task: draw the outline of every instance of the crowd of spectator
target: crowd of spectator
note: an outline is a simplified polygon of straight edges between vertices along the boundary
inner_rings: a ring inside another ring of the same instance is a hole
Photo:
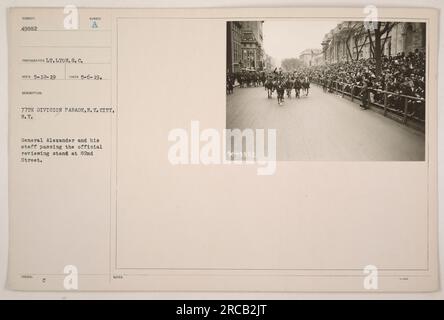
[[[417,50],[407,54],[401,53],[397,55],[388,57],[384,55],[381,60],[381,73],[377,75],[375,59],[363,59],[309,67],[308,70],[311,80],[320,84],[329,92],[337,92],[338,90],[358,96],[361,94],[363,86],[368,88],[370,102],[384,105],[385,95],[387,95],[386,101],[388,108],[393,109],[400,112],[404,112],[405,100],[407,98],[409,115],[424,121],[425,113],[424,103],[425,93],[425,54],[421,51]]]

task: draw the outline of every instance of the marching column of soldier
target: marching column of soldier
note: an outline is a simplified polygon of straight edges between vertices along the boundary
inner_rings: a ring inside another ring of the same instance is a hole
[[[426,59],[426,53],[417,49],[413,52],[402,53],[392,56],[383,56],[380,65],[380,70],[378,74],[375,59],[364,59],[300,68],[293,72],[283,72],[280,68],[270,72],[244,71],[234,74],[227,74],[227,93],[232,93],[235,81],[242,87],[263,85],[268,94],[268,98],[272,98],[275,91],[278,97],[278,102],[281,106],[286,92],[289,99],[294,88],[296,98],[301,98],[301,92],[307,96],[311,81],[322,86],[324,92],[331,93],[340,91],[343,95],[348,94],[353,97],[359,97],[361,101],[361,109],[369,109],[370,104],[384,105],[385,107],[398,114],[402,114],[423,122],[425,121],[425,97],[426,79],[425,75]]]
[[[244,70],[235,74],[227,73],[226,86],[227,84],[227,94],[233,93],[233,89],[237,80],[239,88],[264,86],[267,93],[268,98],[272,98],[275,91],[277,95],[277,100],[279,105],[283,104],[285,95],[291,100],[293,90],[295,90],[295,98],[300,98],[303,96],[308,96],[310,85],[310,78],[307,72],[302,71],[284,72],[280,69],[275,68],[272,72],[260,71],[254,71]]]

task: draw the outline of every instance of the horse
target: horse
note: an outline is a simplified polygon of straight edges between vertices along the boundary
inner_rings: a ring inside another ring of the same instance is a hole
[[[263,86],[265,86],[266,76],[265,77],[265,72],[262,72],[260,75],[260,84]]]
[[[233,92],[233,84],[231,80],[229,78],[226,83],[226,88],[227,94],[232,94]]]
[[[291,92],[293,88],[294,84],[294,81],[290,79],[288,79],[285,84],[285,86],[287,93],[287,97],[290,98],[291,98]]]
[[[273,94],[275,87],[274,89],[274,84],[272,80],[271,79],[267,79],[265,82],[265,86],[264,84],[266,91],[267,89],[268,98],[272,98],[272,94]]]
[[[298,79],[296,79],[294,83],[294,87],[296,96],[296,98],[300,98],[300,91],[302,87],[301,81]]]
[[[239,88],[242,88],[244,83],[244,79],[243,75],[239,75],[237,79],[237,80],[239,84]]]
[[[305,96],[308,96],[310,86],[310,82],[308,78],[309,77],[305,77],[302,83],[302,87],[304,92],[305,92]]]
[[[227,74],[226,79],[226,93],[228,94],[232,94],[233,92],[234,87],[234,83],[235,79],[233,74]]]
[[[278,104],[280,105],[284,102],[285,84],[281,81],[279,81],[276,86],[277,95],[278,99]]]

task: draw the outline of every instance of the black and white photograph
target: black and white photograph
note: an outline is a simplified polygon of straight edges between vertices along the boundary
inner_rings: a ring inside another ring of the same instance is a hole
[[[0,29],[1,103],[0,175],[4,176],[0,194],[0,299],[86,299],[140,299],[173,301],[159,306],[160,313],[179,319],[248,318],[286,319],[285,314],[294,314],[298,307],[273,304],[278,300],[356,300],[443,299],[444,231],[441,191],[444,175],[438,175],[441,163],[444,113],[437,110],[444,97],[441,87],[444,64],[439,59],[444,49],[443,5],[434,0],[318,1],[293,0],[274,3],[270,0],[182,2],[138,0],[134,3],[72,1],[51,0],[51,7],[39,0],[4,0],[0,5],[0,20],[6,28]],[[144,308],[149,318],[157,309]]]
[[[388,21],[294,20],[227,21],[226,90],[226,128],[230,130],[261,129],[276,129],[276,161],[425,161],[425,151],[427,63],[426,40],[426,22]]]

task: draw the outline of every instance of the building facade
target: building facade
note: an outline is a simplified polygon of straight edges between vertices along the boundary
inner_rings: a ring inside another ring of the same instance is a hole
[[[228,21],[227,24],[227,59],[226,63],[228,72],[232,73],[240,71],[240,65],[242,58],[242,50],[241,43],[242,35],[241,33],[242,23],[238,21]]]
[[[323,53],[321,49],[320,52],[316,55],[313,57],[312,61],[312,65],[317,66],[325,64],[324,54]]]
[[[324,60],[328,63],[337,63],[335,62],[372,58],[372,44],[375,40],[375,35],[374,31],[370,31],[370,36],[363,22],[341,22],[333,29],[325,35],[322,44]],[[390,31],[381,35],[381,49],[382,55],[389,56],[393,56],[399,53],[403,53],[407,54],[416,50],[424,50],[426,37],[426,23],[396,22],[390,30]]]
[[[263,34],[263,21],[243,21],[242,24],[242,38],[241,42],[242,46],[242,67],[248,69],[253,70],[263,70],[264,66]]]
[[[276,60],[272,57],[264,53],[264,69],[270,71],[274,70],[277,66],[277,64]]]
[[[259,71],[265,69],[265,54],[263,48],[263,21],[229,21],[227,24],[227,72],[237,72],[241,70],[255,70]]]
[[[323,63],[323,59],[322,50],[320,49],[307,49],[300,53],[299,58],[304,64],[305,66],[309,66],[318,65]]]

